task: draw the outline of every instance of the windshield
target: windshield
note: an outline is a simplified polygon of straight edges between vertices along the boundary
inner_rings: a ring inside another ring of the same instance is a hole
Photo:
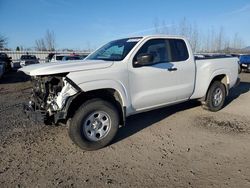
[[[124,59],[131,50],[141,39],[142,38],[125,38],[127,39],[122,39],[113,41],[108,43],[89,56],[87,59],[90,60],[99,60],[116,61],[120,61]]]

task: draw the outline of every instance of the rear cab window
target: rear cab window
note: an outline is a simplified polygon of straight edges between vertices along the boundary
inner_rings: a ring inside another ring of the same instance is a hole
[[[170,43],[172,58],[171,62],[186,61],[189,57],[189,55],[187,47],[185,42],[183,41],[185,40],[179,39],[168,39],[168,40]]]

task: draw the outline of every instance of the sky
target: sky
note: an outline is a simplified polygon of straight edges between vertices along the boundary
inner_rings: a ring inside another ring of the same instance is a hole
[[[14,49],[18,46],[22,46],[25,48],[31,48],[35,46],[35,40],[39,39],[44,37],[47,30],[53,31],[56,37],[56,49],[68,48],[81,50],[86,49],[94,49],[107,42],[114,39],[130,36],[137,36],[151,34],[155,32],[154,24],[157,20],[164,23],[171,28],[171,23],[177,23],[185,18],[191,23],[195,23],[200,30],[205,32],[211,28],[222,28],[229,37],[237,33],[243,39],[246,46],[250,46],[250,0],[190,0],[0,0],[0,16],[1,20],[0,29],[0,34],[8,38],[8,47]]]

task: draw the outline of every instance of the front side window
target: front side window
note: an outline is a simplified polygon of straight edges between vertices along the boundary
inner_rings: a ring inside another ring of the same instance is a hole
[[[170,49],[168,41],[164,39],[154,39],[147,41],[139,50],[135,56],[134,59],[135,62],[137,57],[137,56],[143,54],[151,54],[153,57],[153,64],[157,63],[170,62],[171,58]]]
[[[133,60],[133,62],[135,62],[138,56],[142,54],[150,54],[153,56],[153,60],[152,64],[162,63],[173,62],[184,61],[188,59],[189,57],[187,48],[186,44],[183,40],[179,39],[152,39],[148,41],[147,41],[139,50],[136,54]]]
[[[36,56],[32,56],[34,55],[30,56],[30,59],[36,59]]]
[[[26,55],[22,55],[20,59],[22,60],[27,59]]]
[[[127,39],[122,39],[110,42],[105,45],[99,49],[95,52],[88,56],[87,60],[96,60],[115,61],[120,61],[124,59],[131,50],[141,39],[142,38],[125,38]]]

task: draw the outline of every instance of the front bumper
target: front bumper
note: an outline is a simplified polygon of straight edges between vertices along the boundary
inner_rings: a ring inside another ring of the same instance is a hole
[[[241,66],[242,69],[250,69],[250,63],[248,64],[242,63]]]
[[[47,116],[48,117],[46,112],[44,111],[35,109],[35,107],[34,107],[29,104],[24,103],[23,106],[23,111],[26,116],[31,120],[34,122],[38,123],[42,123],[46,122],[47,118],[48,120]]]
[[[36,123],[54,124],[59,122],[61,120],[65,120],[67,115],[67,111],[60,111],[50,116],[48,112],[44,110],[39,110],[41,109],[37,108],[35,104],[31,105],[26,103],[23,103],[23,112],[27,117],[30,120]],[[68,106],[67,107],[68,109]]]

